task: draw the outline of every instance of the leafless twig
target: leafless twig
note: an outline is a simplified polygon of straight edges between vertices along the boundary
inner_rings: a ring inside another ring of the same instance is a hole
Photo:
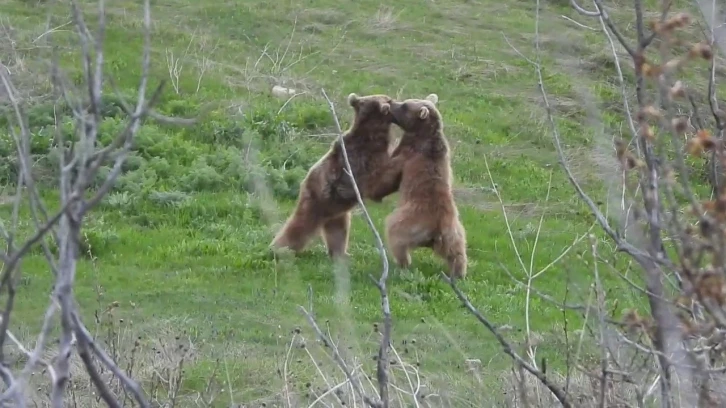
[[[382,239],[369,214],[362,198],[356,182],[354,178],[344,142],[342,129],[337,116],[334,105],[323,88],[322,93],[326,100],[333,116],[339,136],[339,140],[345,161],[346,172],[349,176],[355,192],[358,203],[363,212],[365,219],[375,238],[377,247],[382,263],[382,271],[379,279],[377,281],[373,276],[369,276],[379,290],[381,298],[381,304],[384,322],[377,363],[377,378],[382,408],[388,408],[389,403],[388,390],[389,349],[392,327],[390,306],[388,292],[386,287],[389,271],[389,264],[385,246]]]
[[[76,348],[89,377],[106,405],[116,407],[127,405],[101,376],[101,369],[111,371],[124,391],[130,393],[138,406],[149,407],[149,403],[139,384],[123,371],[93,338],[80,318],[74,295],[75,275],[84,218],[112,187],[133,144],[133,139],[145,119],[150,116],[162,89],[163,82],[148,97],[147,93],[151,61],[151,9],[149,0],[143,2],[143,16],[144,42],[141,78],[136,102],[128,110],[127,124],[109,146],[99,147],[98,132],[103,119],[101,111],[104,76],[104,41],[106,26],[105,0],[99,0],[97,32],[92,36],[78,4],[71,0],[70,9],[82,53],[81,63],[85,89],[85,103],[69,103],[79,139],[69,152],[63,139],[58,117],[56,116],[56,147],[61,150],[59,167],[60,209],[50,216],[40,197],[39,188],[33,179],[30,147],[31,132],[23,104],[15,97],[17,93],[11,80],[4,70],[0,70],[0,78],[4,90],[9,97],[12,112],[9,129],[16,144],[19,170],[18,193],[15,199],[13,228],[17,227],[17,215],[23,186],[28,192],[35,231],[29,239],[19,245],[15,245],[13,231],[2,231],[7,243],[7,250],[0,253],[3,264],[0,289],[7,288],[8,296],[0,327],[0,343],[9,337],[28,359],[17,377],[7,369],[1,371],[7,387],[0,397],[0,402],[13,401],[15,406],[24,407],[28,377],[37,364],[45,365],[51,378],[50,407],[63,407],[70,376],[71,359]],[[22,345],[8,329],[15,290],[14,283],[21,261],[31,248],[38,243],[42,245],[51,270],[55,276],[53,294],[34,348],[29,349]],[[58,343],[58,353],[51,364],[42,358],[52,327],[52,319],[60,311],[61,333]],[[58,96],[70,101],[70,91],[60,72],[60,66],[55,61],[52,67],[52,81]],[[87,195],[89,184],[97,175],[99,168],[109,160],[113,161],[112,169],[99,188]],[[58,249],[58,256],[52,256],[45,243],[46,235],[51,235]],[[165,118],[170,124],[175,119]],[[49,31],[45,39],[53,36]],[[4,368],[6,361],[0,361]]]
[[[562,405],[563,407],[568,408],[573,406],[563,389],[549,380],[542,371],[533,366],[515,351],[512,346],[492,323],[478,311],[478,309],[472,304],[464,293],[456,286],[455,281],[449,278],[446,274],[442,272],[442,278],[450,285],[457,296],[469,311],[493,334],[505,353],[511,357],[517,365],[536,377],[539,381],[547,387]]]
[[[333,358],[343,371],[348,381],[352,384],[355,391],[371,408],[375,408],[379,405],[364,393],[363,388],[357,378],[353,376],[350,370],[340,354],[338,349],[329,337],[324,334],[315,321],[314,317],[302,306],[298,306],[305,316],[318,337],[327,347],[331,348],[333,354]]]
[[[382,271],[379,279],[369,276],[380,292],[382,312],[384,320],[377,361],[377,378],[380,400],[379,402],[372,402],[369,397],[364,397],[362,387],[358,387],[360,395],[365,398],[366,402],[373,407],[389,408],[389,356],[390,340],[392,327],[389,297],[386,284],[389,272],[389,264],[388,259],[383,241],[370,216],[364,202],[353,174],[343,137],[344,133],[342,129],[333,103],[323,88],[321,92],[327,102],[338,131],[338,137],[345,163],[345,171],[350,178],[359,205],[368,225],[375,237],[376,245],[382,261]],[[309,321],[314,324],[312,316],[308,315]],[[344,365],[343,361],[339,358],[338,363]],[[347,371],[348,380],[353,381]]]

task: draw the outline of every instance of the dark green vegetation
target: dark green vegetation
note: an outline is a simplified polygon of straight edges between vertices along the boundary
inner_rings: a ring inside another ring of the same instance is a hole
[[[135,151],[114,191],[90,217],[85,232],[87,254],[79,265],[77,296],[90,325],[94,312],[117,300],[116,316],[130,340],[139,335],[144,353],[151,355],[154,342],[190,338],[197,353],[187,365],[182,393],[201,392],[219,357],[236,403],[274,396],[284,387],[280,374],[293,330],[299,326],[308,340],[313,338],[297,305],[312,306],[321,325],[327,321],[334,336],[342,335],[360,358],[368,362],[378,346],[374,325],[380,323],[379,294],[367,275],[379,275],[380,265],[373,237],[361,216],[353,217],[349,282],[339,280],[319,241],[298,259],[273,260],[266,250],[273,234],[292,208],[300,180],[335,137],[332,118],[319,90],[322,86],[334,100],[345,127],[352,114],[344,102],[347,93],[385,93],[403,98],[438,93],[453,153],[457,199],[468,235],[469,279],[460,285],[479,309],[495,323],[513,328],[506,333],[516,342],[524,340],[526,295],[505,271],[525,282],[542,214],[544,218],[532,263],[533,274],[555,261],[594,222],[559,168],[531,66],[507,45],[503,33],[525,56],[534,57],[534,2],[407,0],[389,8],[376,1],[271,1],[217,2],[169,0],[153,7],[153,80],[170,79],[158,110],[168,114],[200,118],[200,123],[187,129],[147,123],[138,134]],[[408,272],[392,269],[390,281],[395,342],[404,360],[417,361],[432,391],[480,404],[501,394],[497,385],[510,361],[440,279],[443,264],[424,249],[414,253],[414,268]],[[562,14],[575,17],[566,5],[544,4],[540,25],[545,84],[552,98],[573,171],[606,208],[603,183],[619,180],[609,135],[625,131],[615,71],[606,37],[563,20]],[[141,68],[140,2],[111,1],[106,46],[107,72],[124,92],[133,95]],[[36,87],[40,95],[47,85],[29,73],[46,68],[47,52],[31,42],[44,31],[45,16],[32,1],[3,0],[1,18],[13,27],[17,50],[3,49],[16,63],[18,86]],[[534,287],[560,300],[584,304],[592,276],[589,242],[586,238],[534,280]],[[529,304],[530,328],[542,340],[537,352],[554,371],[563,367],[565,351],[576,346],[572,339],[566,344],[563,329],[576,330],[582,322],[574,314],[566,316],[554,305],[532,294]],[[25,261],[13,330],[34,333],[38,328],[52,279],[39,249]],[[57,162],[51,148],[53,107],[41,101],[29,112],[39,176],[52,181]],[[304,352],[296,349],[287,369],[296,387],[323,382]],[[633,290],[616,277],[626,266],[616,262],[601,272],[611,292],[623,305],[638,306]],[[480,395],[470,392],[474,380],[464,364],[467,358],[481,359],[488,389]],[[110,91],[103,134],[109,136],[124,123]],[[513,237],[522,260],[520,264],[487,173],[484,156],[506,207]],[[379,229],[395,202],[394,196],[368,208]],[[269,95],[275,83],[308,92],[286,102]],[[0,181],[9,186],[16,178],[13,159],[0,161]],[[81,79],[76,53],[68,51],[61,57],[73,80]],[[13,148],[8,136],[0,133],[0,157],[11,157]],[[74,36],[61,29],[51,38],[67,45]],[[68,10],[59,8],[54,26],[68,22]],[[178,60],[182,72],[171,80],[168,65]],[[594,120],[607,130],[597,134],[587,125]],[[613,186],[611,207],[619,204],[620,191]],[[58,200],[50,186],[46,194],[49,204]],[[577,18],[599,30],[599,21]],[[601,243],[604,257],[611,258],[611,249]],[[341,305],[340,291],[351,290]]]

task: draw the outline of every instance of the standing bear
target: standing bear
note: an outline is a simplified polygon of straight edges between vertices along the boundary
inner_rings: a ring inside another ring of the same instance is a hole
[[[411,263],[410,251],[418,247],[428,247],[447,262],[450,277],[465,278],[467,271],[466,238],[465,230],[459,219],[459,213],[453,197],[449,146],[443,131],[443,119],[436,106],[438,99],[437,94],[431,94],[424,99],[411,99],[390,103],[393,120],[404,132],[398,145],[393,152],[387,169],[381,176],[378,187],[382,189],[381,195],[373,198],[382,198],[389,190],[398,188],[400,193],[398,206],[386,219],[386,238],[389,248],[400,267],[407,268]]]
[[[345,160],[340,142],[337,138],[326,154],[311,167],[301,185],[295,210],[270,244],[271,249],[288,248],[297,253],[303,250],[310,240],[321,232],[330,257],[335,259],[348,257],[347,249],[352,210],[358,203],[354,187],[346,171]],[[352,92],[348,97],[348,104],[354,109],[354,120],[350,129],[344,134],[343,138],[350,165],[362,198],[367,198],[379,202],[387,195],[395,192],[397,186],[390,186],[390,191],[381,188],[376,184],[380,177],[379,172],[385,169],[390,157],[389,149],[392,139],[390,132],[392,123],[391,108],[392,99],[386,95],[359,96]],[[374,190],[376,197],[370,195]]]

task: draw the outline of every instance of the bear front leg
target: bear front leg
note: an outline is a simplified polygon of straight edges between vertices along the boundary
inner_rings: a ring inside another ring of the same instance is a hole
[[[351,215],[350,210],[329,220],[324,223],[322,228],[323,232],[323,238],[327,248],[329,256],[334,259],[346,258],[349,257],[347,250],[349,238],[349,234],[351,219]]]
[[[367,195],[372,201],[380,203],[385,197],[394,193],[399,190],[403,172],[403,165],[404,159],[400,155],[388,161],[385,165],[378,169],[374,169],[368,178]]]

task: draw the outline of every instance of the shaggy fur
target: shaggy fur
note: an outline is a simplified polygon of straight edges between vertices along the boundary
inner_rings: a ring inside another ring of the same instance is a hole
[[[351,211],[357,204],[357,199],[353,185],[345,169],[345,160],[340,142],[336,139],[327,153],[311,167],[301,185],[296,208],[270,245],[273,250],[288,248],[297,253],[303,250],[310,240],[321,233],[331,258],[347,257],[348,238],[351,219]],[[353,93],[349,95],[348,102],[355,112],[353,124],[343,137],[350,164],[362,197],[380,202],[383,197],[395,191],[395,186],[391,186],[391,191],[377,186],[377,181],[380,177],[378,173],[384,169],[390,159],[389,149],[391,141],[390,130],[392,119],[390,112],[391,97],[384,95],[359,96]],[[370,193],[374,189],[376,196],[372,197]]]
[[[453,196],[449,146],[444,134],[442,117],[435,104],[438,100],[437,94],[431,94],[425,99],[411,99],[391,103],[392,121],[405,132],[395,149],[388,167],[379,180],[379,187],[398,189],[400,193],[399,202],[396,209],[386,218],[386,240],[398,266],[406,268],[411,264],[410,251],[418,247],[428,247],[448,263],[449,277],[464,278],[467,272],[466,237],[465,230],[459,219],[459,215]]]

